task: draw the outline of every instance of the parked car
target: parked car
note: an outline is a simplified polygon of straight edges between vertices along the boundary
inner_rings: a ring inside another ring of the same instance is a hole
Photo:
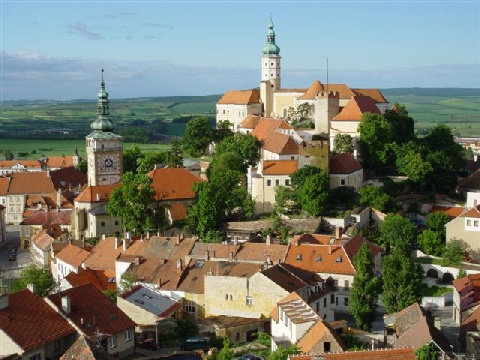
[[[16,254],[17,250],[16,246],[14,245],[10,247],[10,252],[11,254],[14,253]]]
[[[260,356],[252,354],[246,354],[238,358],[235,359],[237,360],[265,360]]]
[[[150,350],[155,351],[153,350],[158,350],[162,347],[161,346],[160,344],[156,342],[154,338],[148,338],[138,344],[139,347]]]
[[[187,351],[192,350],[202,350],[205,352],[209,350],[210,349],[209,340],[207,337],[201,336],[196,336],[188,338],[181,344],[180,349],[183,350]]]
[[[17,256],[15,252],[11,253],[9,255],[9,261],[15,261],[17,258]]]

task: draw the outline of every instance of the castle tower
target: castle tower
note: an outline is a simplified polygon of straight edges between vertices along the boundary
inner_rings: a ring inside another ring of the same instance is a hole
[[[314,103],[315,108],[314,115],[315,130],[315,134],[322,134],[320,133],[329,134],[330,132],[330,125],[333,117],[337,115],[339,111],[339,96],[338,92],[326,91],[322,91],[317,94],[316,99]]]
[[[112,184],[120,182],[123,172],[123,154],[122,137],[113,133],[114,125],[109,118],[109,105],[108,94],[105,89],[105,83],[103,77],[104,70],[102,67],[102,77],[100,90],[97,96],[97,115],[96,120],[89,125],[93,131],[86,138],[86,147],[88,166],[87,176],[89,185],[91,186]]]
[[[279,55],[280,49],[275,42],[275,33],[273,29],[274,27],[272,19],[270,18],[267,34],[267,43],[263,48],[261,62],[261,72],[260,95],[263,106],[263,110],[264,116],[272,116],[273,106],[273,95],[275,91],[281,87],[281,58]]]

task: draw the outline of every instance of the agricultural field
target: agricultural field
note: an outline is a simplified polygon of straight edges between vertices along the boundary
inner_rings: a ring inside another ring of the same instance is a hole
[[[85,155],[85,136],[90,133],[90,123],[96,119],[96,99],[90,100],[58,101],[5,101],[1,104],[0,115],[0,152],[5,149],[18,153],[28,153],[32,158],[50,155],[72,155],[76,146],[81,156]],[[115,125],[115,133],[124,136],[126,150],[134,143],[146,151],[166,148],[174,137],[182,137],[187,123],[192,117],[207,116],[214,127],[215,120],[215,105],[221,95],[181,96],[122,99],[110,98],[110,115]],[[480,136],[480,89],[414,88],[382,89],[382,92],[391,104],[397,102],[404,105],[415,122],[415,129],[419,135],[425,134],[430,128],[440,123],[448,125],[452,128],[454,135],[465,137]]]

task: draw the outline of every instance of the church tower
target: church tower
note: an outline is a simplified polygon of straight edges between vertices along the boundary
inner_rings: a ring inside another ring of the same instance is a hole
[[[279,55],[280,49],[275,42],[275,33],[273,29],[274,27],[272,19],[270,18],[267,34],[267,43],[263,48],[261,62],[261,72],[260,95],[263,106],[263,112],[264,116],[269,117],[273,115],[273,95],[276,90],[280,89],[281,85],[281,58]]]
[[[87,177],[88,175],[88,185],[92,186],[112,184],[120,182],[123,172],[123,154],[122,137],[113,133],[114,125],[109,118],[109,105],[108,94],[105,89],[105,84],[103,76],[104,69],[102,67],[102,75],[100,91],[97,96],[97,116],[95,121],[91,123],[92,133],[86,136],[86,147],[88,166]]]

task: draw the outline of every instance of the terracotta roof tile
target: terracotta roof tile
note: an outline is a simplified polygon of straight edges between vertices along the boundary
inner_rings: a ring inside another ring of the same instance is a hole
[[[263,160],[263,169],[262,171],[263,175],[289,175],[295,172],[298,168],[298,160]]]
[[[404,348],[402,349],[383,349],[371,350],[349,351],[344,352],[340,353],[327,353],[321,355],[323,359],[328,360],[416,360],[415,350],[412,348]],[[290,360],[297,360],[297,357],[298,356],[293,356]],[[313,356],[308,359],[298,359],[299,360],[313,360]]]
[[[319,82],[321,81],[315,80],[310,86],[307,90],[303,96],[299,97],[299,99],[304,100],[311,100],[315,99],[318,93],[322,93],[325,89],[324,85]]]
[[[307,285],[307,284],[294,274],[286,268],[280,264],[278,264],[260,272],[265,276],[288,292],[296,291]]]
[[[7,193],[9,185],[10,179],[10,177],[0,177],[0,196],[5,196]]]
[[[8,190],[8,194],[31,194],[54,193],[56,192],[51,178],[45,171],[39,171],[37,172],[20,172],[12,173],[10,183]]]
[[[480,218],[480,205],[479,205],[476,207],[470,208],[460,215],[462,217],[479,218]]]
[[[458,185],[461,188],[469,190],[480,190],[480,169],[479,169],[469,176],[459,182]]]
[[[91,283],[86,284],[68,289],[56,294],[48,296],[48,299],[66,316],[88,336],[94,336],[97,331],[102,334],[107,334],[111,335],[120,333],[135,326],[135,323],[106,296]],[[69,296],[71,305],[71,312],[68,314],[62,311],[61,300],[65,296]]]
[[[156,200],[172,200],[193,199],[195,198],[195,194],[192,188],[195,183],[202,181],[200,178],[184,168],[163,168],[159,169],[155,169],[147,174],[152,180],[152,185],[155,191]]]
[[[5,161],[0,161],[0,169],[10,169],[14,166],[18,164],[19,165],[23,165],[27,170],[40,169],[41,169],[41,163],[37,160],[3,160]]]
[[[306,244],[294,245],[289,245],[285,263],[292,266],[317,273],[330,273],[337,274],[354,275],[355,271],[351,262],[344,250],[343,247],[336,245],[320,245]]]
[[[249,115],[239,124],[239,128],[252,129],[254,129],[258,124],[261,119],[261,116]]]
[[[226,92],[220,99],[216,104],[226,104],[247,105],[261,102],[260,101],[260,93],[259,89],[252,89],[250,90],[235,90]]]
[[[89,186],[78,195],[75,199],[75,201],[80,202],[108,202],[111,192],[116,188],[122,184],[117,183],[116,184]]]
[[[57,189],[82,188],[87,182],[87,177],[84,173],[72,166],[70,167],[62,168],[57,170],[51,171],[50,174],[55,188]]]
[[[279,129],[288,130],[292,129],[290,125],[288,125],[285,121],[280,119],[266,118],[261,118],[257,125],[251,133],[254,136],[258,138],[258,140],[262,142],[266,140],[268,136],[269,136],[273,133],[278,131]]]
[[[353,96],[357,94],[345,84],[325,84],[325,90],[329,92],[336,92],[339,94],[339,98],[342,99],[349,99]]]
[[[461,206],[432,206],[432,207],[429,212],[429,213],[438,212],[442,212],[444,213],[451,218],[455,218],[463,213],[465,208]]]
[[[367,96],[361,95],[357,95],[351,97],[351,98],[342,110],[332,119],[335,121],[343,121],[341,120],[350,121],[360,121],[363,114],[367,112],[375,114],[379,114],[381,113],[376,105],[374,100]]]
[[[280,262],[285,258],[286,252],[288,247],[286,245],[274,244],[259,243],[245,242],[240,246],[238,251],[235,256],[236,261],[255,262],[265,262],[268,256],[273,263]]]
[[[60,360],[73,360],[71,359],[80,360],[114,360],[118,358],[108,354],[103,348],[98,348],[97,344],[89,339],[88,341],[83,335],[78,338],[68,350],[60,357]]]
[[[186,218],[187,218],[187,205],[180,203],[169,204],[168,210],[170,214],[170,216],[173,222],[174,221],[182,220]]]
[[[46,164],[48,168],[62,168],[73,167],[74,163],[73,156],[48,156],[47,159]]]
[[[71,244],[69,244],[57,254],[56,257],[66,263],[78,268],[86,259],[90,253],[86,250]]]
[[[362,169],[363,169],[360,163],[354,158],[352,154],[348,153],[341,153],[343,154],[338,154],[333,157],[330,161],[330,174],[351,174]]]
[[[352,89],[356,94],[361,95],[367,96],[371,98],[377,103],[388,103],[388,101],[384,96],[379,89]]]
[[[374,258],[376,254],[377,254],[383,251],[384,250],[380,247],[368,241],[360,235],[358,233],[354,236],[345,243],[344,247],[345,251],[353,263],[353,260],[358,251],[363,244],[367,244],[371,253]]]
[[[104,239],[101,239],[95,247],[94,247],[85,261],[86,266],[94,270],[115,270],[115,261],[122,251],[122,245],[118,246],[118,248],[115,248],[115,244],[116,238],[112,237],[108,237]]]
[[[296,344],[299,349],[304,353],[309,353],[314,348],[317,343],[321,342],[326,335],[331,334],[334,338],[341,349],[345,351],[346,347],[343,341],[339,335],[328,323],[323,321],[320,317],[316,322],[304,335]]]
[[[240,247],[240,245],[234,245],[231,241],[227,244],[216,243],[212,243],[196,242],[193,247],[189,255],[194,258],[205,259],[207,250],[209,252],[209,256],[211,259],[224,260],[229,260],[229,255],[231,252],[234,258]]]
[[[46,212],[42,210],[37,210],[39,211],[34,211],[29,217],[25,212],[24,216],[28,216],[19,224],[24,225],[71,225],[71,210],[63,210],[61,211],[53,210]]]
[[[55,239],[50,235],[48,234],[46,230],[42,229],[39,229],[32,235],[31,240],[32,244],[33,244],[39,249],[44,251],[49,249],[47,248],[53,243]]]
[[[295,235],[291,241],[292,243],[296,243],[300,244],[304,243],[309,244],[320,244],[327,245],[331,243],[332,237],[331,235],[313,234],[306,233],[299,235]]]
[[[73,287],[89,283],[93,284],[99,291],[111,290],[117,289],[116,282],[108,281],[116,276],[111,276],[110,272],[106,271],[88,269],[84,269],[80,267],[78,274],[74,272],[70,272],[64,279]]]
[[[276,132],[272,132],[265,138],[261,141],[261,145],[263,149],[269,151],[273,153],[282,155],[291,154],[299,154],[299,149],[300,147],[291,136],[282,133]]]
[[[178,236],[168,237],[151,236],[149,239],[144,238],[143,240],[136,240],[129,245],[127,249],[123,252],[122,256],[131,256],[135,257],[140,256],[144,258],[168,259],[171,260],[184,259],[189,254],[195,243],[195,240],[191,238],[183,238]],[[113,241],[106,246],[109,250],[114,248]],[[123,247],[120,244],[120,249]]]
[[[8,307],[0,310],[0,328],[17,344],[26,351],[35,349],[47,343],[76,333],[75,329],[64,319],[57,313],[41,298],[27,289],[8,295]]]

